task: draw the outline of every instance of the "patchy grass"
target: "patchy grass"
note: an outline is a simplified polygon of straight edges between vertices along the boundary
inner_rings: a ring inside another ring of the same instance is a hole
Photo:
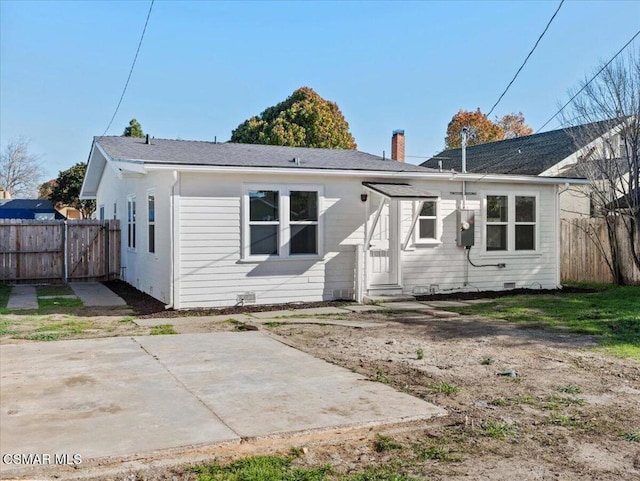
[[[444,381],[439,381],[441,382],[433,383],[429,384],[429,389],[436,393],[440,393],[449,395],[457,393],[459,390],[458,386],[448,383]]]
[[[389,384],[389,379],[385,373],[385,372],[380,369],[377,369],[375,378],[373,379],[377,382],[379,382],[385,384]]]
[[[582,393],[582,388],[579,387],[572,384],[568,384],[568,385],[558,387],[558,391],[563,393],[575,395],[576,394]]]
[[[494,439],[498,439],[503,440],[515,436],[516,431],[514,426],[508,423],[503,422],[491,421],[487,421],[482,426],[482,430],[483,434]]]
[[[69,285],[65,284],[52,284],[48,285],[41,285],[36,287],[36,293],[38,297],[49,296],[56,296],[73,295],[75,294],[73,290]]]
[[[424,351],[422,348],[418,348],[416,352],[416,359],[419,360],[423,360],[424,358]]]
[[[640,431],[637,431],[633,432],[627,432],[622,435],[623,439],[627,441],[635,442],[640,443]]]
[[[503,297],[484,304],[478,304],[462,307],[450,307],[446,309],[463,314],[499,318],[528,325],[563,329],[573,333],[598,336],[602,347],[608,352],[616,356],[640,359],[640,286],[606,286],[603,290],[593,293],[565,294]]]
[[[281,326],[287,324],[283,322],[269,321],[271,322],[266,322],[264,325],[267,327],[273,328]]]
[[[38,303],[39,307],[38,312],[40,314],[44,314],[56,312],[64,312],[70,309],[78,308],[83,307],[82,300],[75,298],[76,299],[55,297],[46,299],[38,298]]]
[[[198,481],[324,481],[333,469],[328,465],[312,468],[301,468],[292,466],[292,458],[269,456],[256,456],[241,459],[225,465],[217,463],[196,466],[192,469],[197,475]]]
[[[166,335],[177,334],[177,332],[174,328],[172,324],[161,324],[163,325],[153,326],[150,329],[150,335]]]
[[[376,434],[376,439],[374,443],[374,450],[379,453],[388,451],[393,450],[399,450],[403,449],[403,445],[397,442],[392,438],[388,436],[380,434]]]

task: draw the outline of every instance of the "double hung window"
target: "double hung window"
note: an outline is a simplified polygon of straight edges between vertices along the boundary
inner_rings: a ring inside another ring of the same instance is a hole
[[[246,186],[244,198],[246,220],[243,227],[244,235],[243,258],[266,258],[308,256],[319,256],[321,247],[319,210],[321,195],[320,187],[315,186]]]
[[[438,239],[437,208],[437,200],[430,200],[428,201],[424,201],[418,217],[418,227],[417,225],[418,242],[423,241],[435,241]]]
[[[537,251],[537,197],[522,195],[487,195],[485,199],[485,216],[486,228],[485,243],[486,251]]]

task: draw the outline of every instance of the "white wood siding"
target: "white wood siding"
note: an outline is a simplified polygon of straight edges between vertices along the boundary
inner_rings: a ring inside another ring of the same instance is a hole
[[[404,292],[418,294],[428,293],[432,285],[438,285],[436,292],[446,292],[450,290],[502,290],[505,283],[514,282],[517,288],[556,288],[556,258],[557,251],[556,230],[556,196],[554,186],[517,186],[505,184],[486,184],[467,183],[467,191],[476,194],[467,196],[466,208],[475,210],[475,245],[471,250],[471,260],[476,264],[506,264],[506,268],[469,266],[466,277],[467,262],[465,249],[456,245],[457,216],[456,211],[461,202],[461,195],[450,192],[461,192],[460,182],[443,185],[424,184],[424,189],[441,190],[440,213],[444,219],[440,245],[416,245],[410,242],[407,250],[402,253],[402,275]],[[535,253],[519,253],[515,252],[501,253],[484,251],[484,225],[481,204],[484,194],[539,195],[537,232],[538,248]],[[405,202],[403,206],[403,239],[410,225],[411,213],[411,202]]]
[[[170,191],[173,180],[170,173],[152,173],[144,175],[118,177],[114,169],[106,164],[97,193],[97,204],[105,206],[105,218],[113,219],[113,203],[117,202],[117,217],[120,221],[122,239],[121,264],[123,268],[123,280],[140,290],[165,303],[170,302],[170,278],[171,266],[170,243]],[[136,234],[136,250],[127,248],[127,197],[131,195],[136,195],[137,211]],[[154,190],[156,215],[155,232],[155,253],[148,253],[147,200],[147,193],[150,189]],[[101,155],[97,148],[93,155]]]
[[[364,203],[359,199],[362,189],[360,180],[343,180],[332,178],[314,178],[311,183],[323,185],[324,193],[319,213],[324,226],[324,253],[322,260],[297,260],[292,258],[253,262],[241,261],[241,199],[244,183],[270,184],[271,176],[206,175],[183,174],[180,181],[179,246],[179,308],[230,306],[236,304],[236,295],[249,291],[254,292],[258,304],[328,300],[353,294],[354,280],[355,245],[363,242]],[[279,176],[273,179],[273,184],[291,184],[310,183],[307,179],[302,181],[294,176]]]

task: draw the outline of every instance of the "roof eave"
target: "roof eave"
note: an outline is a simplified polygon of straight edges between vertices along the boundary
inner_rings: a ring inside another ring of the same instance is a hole
[[[463,181],[476,182],[483,181],[501,183],[555,184],[588,184],[588,180],[567,178],[496,174],[482,174],[430,171],[421,172],[417,171],[387,171],[365,170],[319,169],[296,168],[256,167],[216,166],[164,164],[156,164],[150,163],[144,165],[145,171],[175,171],[197,173],[235,173],[240,174],[283,175],[294,173],[301,176],[367,177],[441,180],[448,181]]]

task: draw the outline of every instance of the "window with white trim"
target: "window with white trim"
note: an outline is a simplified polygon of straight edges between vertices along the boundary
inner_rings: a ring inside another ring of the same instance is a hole
[[[532,196],[515,196],[515,250],[536,250],[536,198]]]
[[[428,200],[423,202],[417,221],[417,241],[434,241],[438,239],[438,226],[437,222],[438,218],[437,214],[438,206],[436,200]]]
[[[319,209],[320,209],[321,190],[319,186],[299,185],[255,186],[249,185],[245,187],[244,206],[246,219],[243,226],[244,235],[243,258],[255,259],[280,258],[320,255],[321,241]]]
[[[508,196],[488,195],[486,198],[486,251],[506,251],[508,248]]]
[[[147,218],[148,236],[148,253],[155,253],[155,193],[151,191],[147,193],[147,208],[148,214]]]
[[[485,248],[487,252],[500,251],[537,251],[537,198],[534,194],[530,196],[522,195],[487,195],[485,199]]]
[[[136,196],[129,196],[127,199],[127,244],[128,248],[132,249],[136,249]]]
[[[102,221],[105,220],[105,210],[104,205],[100,205],[99,208],[99,214],[98,219]]]

